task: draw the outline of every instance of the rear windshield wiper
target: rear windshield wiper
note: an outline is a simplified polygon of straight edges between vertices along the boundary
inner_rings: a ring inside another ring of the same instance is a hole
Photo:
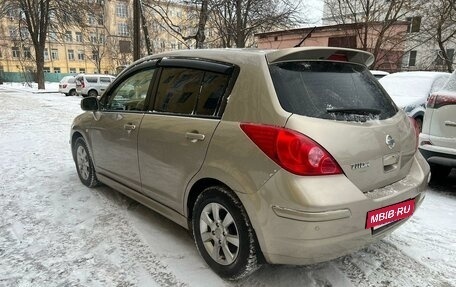
[[[377,109],[365,108],[328,108],[326,109],[327,113],[340,113],[347,114],[366,115],[377,115],[381,114],[381,111]]]

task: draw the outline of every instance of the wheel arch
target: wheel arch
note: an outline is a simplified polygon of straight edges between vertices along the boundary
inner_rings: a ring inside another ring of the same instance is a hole
[[[207,187],[214,186],[221,186],[226,188],[230,190],[232,190],[229,186],[224,183],[223,182],[213,178],[201,178],[193,184],[188,193],[186,203],[186,215],[189,222],[190,224],[192,217],[192,211],[197,198]],[[235,192],[232,192],[233,196],[235,196],[239,199]]]
[[[212,178],[201,178],[194,183],[190,189],[188,193],[187,198],[185,205],[186,209],[185,208],[188,225],[188,229],[192,232],[192,211],[196,201],[199,195],[207,188],[211,186],[220,186],[225,188],[230,191],[230,194],[234,197],[240,202],[251,225],[252,226],[258,249],[258,260],[261,262],[267,262],[263,254],[262,247],[264,244],[263,237],[257,233],[263,234],[256,228],[256,218],[252,218],[252,216],[249,211],[248,211],[244,202],[232,188],[223,182],[219,180]]]

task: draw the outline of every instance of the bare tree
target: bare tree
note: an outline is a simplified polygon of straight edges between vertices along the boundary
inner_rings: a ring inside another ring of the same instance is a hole
[[[423,5],[424,9],[422,9],[426,21],[422,21],[422,27],[421,31],[423,40],[435,43],[438,47],[437,57],[435,61],[437,63],[441,62],[445,66],[447,71],[451,73],[453,70],[453,66],[454,48],[453,51],[453,55],[449,55],[447,49],[450,43],[456,46],[456,4],[454,0],[434,0],[428,2]]]
[[[49,30],[57,30],[73,23],[80,22],[84,13],[74,13],[74,11],[80,11],[78,1],[66,0],[9,0],[0,2],[0,10],[4,11],[11,10],[15,10],[19,11],[18,23],[27,29],[34,49],[37,75],[36,78],[39,89],[44,89],[44,52]]]
[[[338,24],[355,24],[354,31],[358,43],[357,48],[369,51],[375,56],[374,68],[378,68],[385,58],[392,54],[396,55],[398,61],[400,57],[398,50],[404,45],[406,38],[406,23],[401,22],[410,11],[417,9],[419,5],[418,1],[408,0],[397,0],[393,1],[375,0],[325,0],[325,4],[330,14],[325,16]],[[400,24],[404,26],[400,30]]]
[[[192,0],[182,4],[176,3],[176,1],[169,0],[167,1],[142,1],[146,16],[144,20],[149,20],[155,24],[151,26],[166,32],[186,47],[190,49],[193,45],[196,48],[203,48],[206,38],[206,27],[210,11],[210,2],[213,0]],[[179,15],[175,15],[178,10],[183,12],[179,12]],[[158,31],[152,31],[157,34]]]
[[[277,29],[289,28],[303,23],[303,19],[299,16],[301,5],[299,1],[277,0],[268,1],[266,0],[213,0],[212,5],[213,7],[210,16],[211,25],[215,27],[220,38],[221,46],[226,47],[235,47],[242,48],[253,44],[252,40],[255,33]]]

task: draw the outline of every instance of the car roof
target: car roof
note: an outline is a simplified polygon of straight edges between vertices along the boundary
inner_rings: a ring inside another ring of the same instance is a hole
[[[370,66],[374,59],[373,55],[367,52],[353,49],[328,47],[301,47],[299,48],[292,48],[276,50],[272,49],[260,49],[246,48],[240,49],[236,48],[180,50],[157,54],[143,58],[133,63],[132,66],[136,65],[149,60],[166,57],[186,57],[201,58],[218,61],[231,63],[241,65],[248,59],[255,58],[260,61],[265,59],[270,63],[275,63],[285,61],[327,59],[329,56],[342,54],[347,57],[347,61]]]
[[[414,71],[408,72],[399,72],[387,75],[382,79],[397,78],[406,78],[410,77],[423,78],[428,78],[433,79],[442,76],[449,76],[450,74],[451,73],[443,72],[421,71]]]

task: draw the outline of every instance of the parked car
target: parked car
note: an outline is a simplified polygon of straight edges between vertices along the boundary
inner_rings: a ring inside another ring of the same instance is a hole
[[[64,76],[59,83],[59,92],[65,94],[65,96],[77,96],[76,87],[75,77],[73,76]]]
[[[375,78],[380,79],[387,75],[391,74],[390,73],[385,71],[375,70],[370,70],[370,71]]]
[[[441,72],[432,72],[418,71],[416,72],[401,72],[388,75],[380,79],[379,81],[398,107],[405,110],[406,113],[411,117],[415,119],[421,131],[427,99],[431,93],[440,90],[450,75],[449,73]]]
[[[76,90],[78,94],[84,97],[88,96],[95,97],[103,94],[107,87],[114,81],[115,77],[110,75],[98,75],[96,74],[90,75],[81,74],[76,77]]]
[[[451,169],[456,167],[456,74],[454,71],[441,91],[436,92],[432,94],[428,101],[423,125],[423,129],[419,139],[420,144],[419,149],[430,165],[433,178],[439,178],[446,177],[451,171]]]
[[[150,56],[134,63],[121,73],[100,99],[89,97],[82,99],[81,107],[86,112],[75,118],[71,131],[71,148],[79,177],[84,186],[93,187],[101,182],[131,197],[193,232],[197,248],[208,265],[223,278],[236,279],[248,275],[264,262],[276,264],[311,264],[339,257],[379,240],[394,230],[410,217],[423,200],[430,168],[417,149],[417,131],[408,116],[393,103],[366,67],[374,61],[369,52],[339,48],[306,47],[267,51],[230,49],[176,51]]]

